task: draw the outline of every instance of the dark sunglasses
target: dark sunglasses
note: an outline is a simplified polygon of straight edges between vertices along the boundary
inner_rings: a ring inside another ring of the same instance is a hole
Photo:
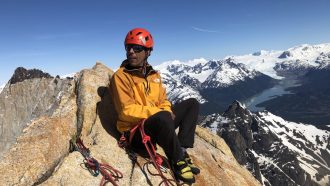
[[[125,46],[125,49],[128,53],[132,48],[134,52],[137,53],[141,52],[142,51],[147,49],[143,46],[139,45],[130,44]]]

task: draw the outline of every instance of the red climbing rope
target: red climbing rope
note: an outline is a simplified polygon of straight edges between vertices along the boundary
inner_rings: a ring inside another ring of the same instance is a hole
[[[87,168],[91,173],[95,177],[99,175],[100,172],[102,176],[103,176],[101,181],[100,186],[102,186],[109,182],[111,182],[114,186],[118,186],[119,185],[115,182],[117,181],[121,178],[123,178],[123,177],[122,173],[118,170],[109,165],[104,163],[100,163],[90,155],[90,150],[87,148],[85,146],[80,138],[79,137],[76,141],[75,145],[75,149],[81,153],[85,159],[85,165]]]
[[[151,162],[156,169],[158,173],[158,174],[151,173],[149,169],[147,167],[147,169],[151,175],[155,176],[159,176],[162,178],[162,182],[158,185],[161,185],[163,182],[166,186],[173,185],[171,186],[178,185],[178,183],[173,179],[169,179],[164,176],[161,170],[161,167],[163,163],[163,157],[157,153],[156,152],[154,144],[151,141],[150,136],[147,135],[144,130],[144,124],[145,120],[141,120],[140,124],[139,122],[134,128],[131,128],[129,137],[128,141],[124,134],[122,135],[118,144],[120,147],[125,148],[130,144],[131,144],[132,139],[137,129],[139,129],[140,133],[142,137],[142,142],[144,145],[146,149],[151,160]],[[168,167],[170,167],[170,165],[169,164],[166,160]],[[173,175],[172,173],[172,177],[174,177]],[[172,183],[174,182],[175,184]]]

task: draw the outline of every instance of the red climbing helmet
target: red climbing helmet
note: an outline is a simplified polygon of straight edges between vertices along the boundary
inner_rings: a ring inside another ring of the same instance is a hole
[[[129,44],[135,44],[143,46],[147,48],[153,49],[153,43],[154,45],[153,39],[150,33],[146,30],[142,28],[135,28],[133,29],[127,33],[124,44],[125,44],[125,46]]]

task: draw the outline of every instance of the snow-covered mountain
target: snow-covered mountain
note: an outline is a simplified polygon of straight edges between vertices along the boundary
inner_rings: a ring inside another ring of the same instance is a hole
[[[328,68],[329,70],[330,65],[329,67],[330,61],[330,52],[326,53],[321,53],[317,58],[315,62],[315,63],[319,64],[319,68],[324,69],[324,68]]]
[[[296,79],[301,77],[312,69],[317,69],[330,68],[330,42],[325,44],[311,45],[306,44],[290,48],[284,51],[266,51],[264,50],[251,54],[239,56],[228,56],[220,60],[208,60],[201,58],[186,62],[182,62],[177,60],[165,62],[154,67],[162,73],[163,80],[168,92],[168,98],[174,103],[178,101],[193,97],[203,104],[201,108],[202,112],[208,114],[218,112],[225,109],[225,105],[229,104],[234,100],[238,100],[243,101],[259,93],[268,88],[270,88],[283,78],[288,77]]]
[[[232,58],[234,63],[242,63],[246,65],[249,70],[256,70],[261,72],[267,75],[277,79],[281,79],[281,76],[279,76],[279,72],[285,70],[303,69],[313,67],[323,67],[329,65],[329,61],[322,61],[322,58],[325,57],[329,60],[330,50],[330,43],[324,43],[326,44],[312,45],[305,44],[290,48],[284,51],[267,51],[263,50],[252,54],[237,56],[228,56],[224,59]]]
[[[284,51],[276,50],[267,51],[263,50],[250,54],[237,56],[231,55],[219,60],[211,60],[209,61],[203,58],[193,60],[186,62],[182,62],[177,60],[165,62],[155,67],[163,73],[175,74],[176,73],[184,73],[198,80],[202,83],[212,74],[219,65],[227,61],[237,64],[244,64],[245,69],[251,72],[257,71],[276,79],[280,79],[284,77],[279,76],[277,71],[280,71],[289,68],[304,68],[315,67],[322,68],[328,66],[330,63],[330,43],[323,43],[325,44],[314,45],[304,44],[290,48]],[[239,73],[232,71],[224,75],[236,75]],[[227,84],[233,83],[236,78],[231,81],[222,80]],[[223,67],[227,72],[229,68]]]
[[[193,72],[193,65],[199,65],[207,63],[206,59],[201,58],[185,63],[177,60],[165,62],[160,65],[153,67],[160,71],[164,85],[166,86],[168,98],[173,102],[181,101],[185,99],[192,98],[196,98],[200,103],[204,103],[207,101],[201,95],[198,90],[200,88],[201,82],[199,81],[204,81],[207,77],[209,73],[208,71],[204,71],[198,74]]]
[[[208,61],[203,58],[184,63],[179,61],[166,62],[154,68],[161,72],[163,81],[167,89],[169,99],[173,102],[180,101],[192,97],[197,99],[201,103],[212,102],[208,90],[222,90],[233,86],[240,82],[253,81],[257,78],[265,75],[254,70],[250,71],[242,64],[236,64],[230,59],[216,61],[214,60]],[[261,85],[256,82],[255,84]]]
[[[206,101],[200,94],[198,90],[197,90],[193,87],[189,85],[184,84],[177,80],[173,78],[173,77],[166,73],[164,73],[163,75],[162,73],[162,78],[163,82],[166,87],[167,91],[167,95],[170,100],[174,102],[179,102],[186,99],[190,98],[194,98],[198,100],[202,104],[206,102]]]
[[[239,64],[233,63],[232,59],[221,60],[215,61],[216,60],[207,61],[202,58],[201,59],[197,59],[187,63],[178,61],[166,62],[162,64],[154,67],[158,70],[163,74],[170,76],[176,79],[188,78],[192,81],[189,82],[190,86],[192,86],[197,89],[203,87],[203,88],[210,87],[216,88],[221,87],[227,87],[234,84],[235,82],[244,80],[246,78],[254,78],[258,73],[254,70],[248,70],[243,64]]]
[[[270,146],[268,154],[265,154],[266,150],[257,149],[252,151],[258,160],[259,165],[263,164],[276,165],[280,169],[285,173],[287,170],[296,171],[295,162],[290,161],[279,163],[279,160],[284,159],[284,153],[280,156],[280,152],[289,148],[289,154],[295,156],[294,160],[298,160],[299,167],[303,169],[305,172],[306,177],[311,176],[311,180],[321,185],[326,185],[330,184],[329,175],[330,177],[330,161],[329,157],[330,153],[330,131],[321,130],[312,125],[305,124],[286,121],[283,119],[268,112],[262,112],[257,114],[258,122],[265,132],[268,132],[277,135],[279,140],[278,143],[274,143]],[[273,156],[274,153],[278,153],[279,155]],[[263,140],[260,138],[256,138],[256,140]]]
[[[246,166],[264,185],[330,185],[330,132],[325,130],[321,130],[311,125],[286,121],[280,117],[276,116],[269,112],[252,113],[236,101],[222,114],[216,114],[210,115],[202,122],[202,126],[209,128],[223,138],[230,147],[236,158],[241,164]]]
[[[227,59],[226,61],[219,61],[216,70],[213,71],[202,84],[203,89],[204,88],[218,88],[227,87],[234,84],[239,81],[244,81],[249,78],[250,79],[252,79],[257,76],[262,74],[254,70],[249,70],[242,64],[237,64],[233,63],[231,59]]]

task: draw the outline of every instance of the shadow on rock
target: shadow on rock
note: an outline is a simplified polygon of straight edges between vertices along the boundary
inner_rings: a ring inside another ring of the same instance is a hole
[[[121,134],[120,133],[116,128],[117,114],[115,110],[113,102],[111,99],[111,97],[109,91],[107,87],[102,86],[98,88],[98,95],[101,97],[101,101],[97,103],[97,112],[99,116],[101,123],[103,127],[107,132],[109,134],[115,138],[117,140],[119,140]]]

